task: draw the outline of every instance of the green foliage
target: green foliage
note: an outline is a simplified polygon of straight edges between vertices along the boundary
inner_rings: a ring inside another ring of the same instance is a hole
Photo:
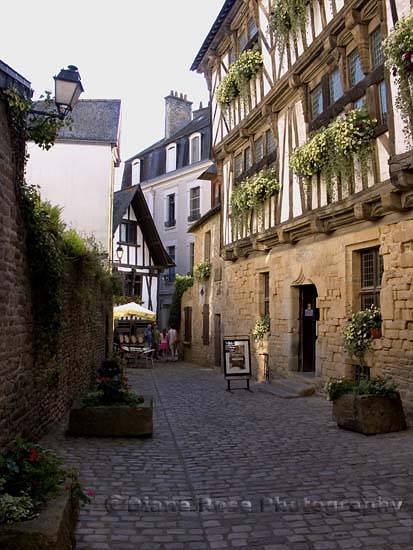
[[[270,317],[267,315],[263,315],[256,323],[254,327],[251,332],[251,334],[255,341],[259,341],[263,340],[264,336],[269,332],[270,328]]]
[[[205,261],[198,264],[194,267],[194,275],[196,279],[200,282],[206,281],[210,276],[211,274],[212,266],[211,262],[207,261]]]
[[[121,295],[118,291],[114,296],[114,302],[117,306],[126,304],[132,302],[136,302],[134,303],[141,304],[142,302],[142,297],[140,296],[127,296]]]
[[[307,22],[307,10],[308,0],[275,0],[272,6],[271,15],[269,22],[268,32],[272,34],[275,42],[280,50],[284,49],[290,38],[291,34],[296,41],[298,35],[301,30],[305,31],[305,27]]]
[[[107,295],[111,296],[117,288],[112,282],[112,276],[103,268],[101,251],[93,239],[85,239],[73,230],[65,231],[65,225],[60,217],[61,209],[41,199],[37,186],[24,184],[20,186],[20,205],[26,231],[26,244],[33,294],[35,321],[35,343],[37,351],[51,358],[56,354],[61,325],[61,314],[63,302],[63,280],[68,262],[75,263],[78,282],[76,290],[80,297],[85,298],[85,292],[94,292],[97,283]]]
[[[257,50],[246,50],[240,54],[239,58],[230,66],[228,72],[222,80],[216,92],[216,99],[221,107],[228,107],[232,100],[239,96],[245,99],[248,95],[249,88],[248,83],[257,73],[263,64],[263,55]]]
[[[58,387],[60,381],[63,375],[64,371],[64,367],[61,363],[52,367],[47,371],[47,375],[46,382],[48,387],[50,388],[54,388]]]
[[[33,103],[30,98],[20,96],[18,91],[13,87],[4,91],[8,104],[12,123],[15,130],[25,141],[32,141],[43,149],[48,150],[52,147],[57,137],[59,130],[65,126],[71,127],[72,120],[69,116],[63,121],[58,118],[31,114],[30,111],[33,107]],[[44,96],[42,96],[43,102],[42,107],[46,113],[53,113],[54,109],[54,104],[50,92],[46,91]]]
[[[371,346],[372,342],[371,329],[381,327],[381,321],[382,321],[380,309],[375,306],[371,306],[370,308],[357,312],[352,315],[351,319],[347,324],[343,332],[344,342],[344,347],[349,354],[358,357],[360,361],[362,361],[365,353]]]
[[[336,119],[326,127],[321,129],[303,145],[294,151],[290,159],[290,167],[297,175],[307,178],[323,170],[330,190],[334,179],[338,178],[342,181],[350,176],[353,160],[358,159],[363,173],[367,172],[368,162],[372,148],[371,143],[377,123],[376,119],[370,119],[367,109],[363,107],[348,112]]]
[[[238,185],[234,187],[231,197],[232,218],[238,220],[248,214],[252,209],[256,209],[260,213],[266,200],[279,190],[279,184],[276,178],[276,172],[274,168],[266,168],[251,176],[246,178]]]
[[[13,496],[7,493],[5,494],[0,494],[0,524],[7,524],[30,519],[33,515],[33,511],[34,507],[32,501],[29,496],[25,495],[17,496]]]
[[[383,43],[383,50],[387,66],[391,71],[398,89],[398,94],[395,103],[400,112],[404,125],[404,132],[407,144],[412,146],[413,140],[413,8],[409,15],[399,20],[396,24],[394,29]]]
[[[398,394],[397,386],[388,378],[377,377],[377,378],[356,380],[347,378],[331,379],[327,382],[324,389],[327,395],[328,400],[334,401],[343,395],[351,393],[355,395],[379,395],[391,398],[395,398]]]
[[[172,301],[170,311],[169,325],[177,330],[181,329],[180,328],[181,320],[181,308],[182,296],[185,291],[193,285],[193,277],[189,276],[182,276],[178,274],[176,275],[174,293],[172,297]]]
[[[57,492],[65,478],[65,473],[60,460],[37,444],[26,442],[20,439],[16,439],[13,443],[10,449],[0,455],[0,477],[4,480],[2,484],[2,492],[14,496],[28,496],[35,507]]]

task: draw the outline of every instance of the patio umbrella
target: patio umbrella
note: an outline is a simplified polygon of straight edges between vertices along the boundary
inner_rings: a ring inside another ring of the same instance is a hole
[[[118,319],[124,317],[134,317],[151,321],[156,321],[156,315],[154,312],[147,309],[133,302],[119,306],[114,307],[114,319]]]

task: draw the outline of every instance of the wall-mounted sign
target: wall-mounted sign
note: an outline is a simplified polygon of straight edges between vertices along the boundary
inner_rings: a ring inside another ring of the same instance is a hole
[[[250,340],[246,338],[225,337],[223,340],[224,356],[224,375],[228,382],[228,389],[230,389],[230,381],[236,379],[243,379],[247,380],[247,387],[249,390],[249,380],[252,374],[251,367]]]

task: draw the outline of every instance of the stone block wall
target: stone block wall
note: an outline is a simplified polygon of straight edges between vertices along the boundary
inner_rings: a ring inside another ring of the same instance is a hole
[[[51,423],[64,417],[74,397],[88,388],[94,376],[94,372],[104,357],[110,334],[112,307],[111,300],[104,296],[95,281],[90,281],[90,287],[80,296],[75,266],[69,266],[64,281],[64,306],[62,312],[63,325],[57,357],[50,361],[35,361],[33,338],[33,317],[30,281],[25,246],[23,221],[19,210],[16,167],[15,160],[24,155],[24,150],[17,150],[10,129],[5,106],[0,99],[0,337],[0,448],[19,435],[33,439],[43,434]],[[59,374],[57,384],[52,383],[54,371]]]

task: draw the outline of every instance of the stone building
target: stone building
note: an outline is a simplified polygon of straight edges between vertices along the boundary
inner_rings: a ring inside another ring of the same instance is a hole
[[[403,136],[403,125],[399,112],[393,108],[397,91],[393,76],[384,67],[382,40],[393,29],[397,19],[409,13],[410,2],[402,0],[383,3],[372,0],[309,0],[294,32],[285,33],[273,18],[277,11],[277,0],[226,0],[191,68],[204,74],[211,93],[213,156],[221,186],[220,253],[223,263],[220,297],[215,291],[209,293],[221,318],[221,336],[248,335],[263,314],[270,316],[270,330],[260,346],[254,344],[252,356],[255,377],[262,378],[264,361],[267,355],[271,376],[309,373],[324,378],[331,376],[390,375],[400,386],[405,400],[413,405],[412,365],[413,361],[413,268],[412,153]],[[322,163],[304,177],[295,163],[297,149],[335,120],[342,121],[364,112],[363,120],[354,122],[358,129],[370,126],[371,151],[362,162],[356,156],[347,163],[345,172],[330,174]],[[342,332],[351,314],[373,304],[380,306],[382,315],[382,338],[375,340],[364,365],[344,352]],[[261,170],[276,177],[277,184],[270,196],[255,194],[258,204],[238,214],[233,197]],[[257,51],[262,53],[246,76],[236,62]],[[203,306],[194,285],[192,308],[193,321]],[[198,358],[212,353],[196,345],[191,352]],[[213,335],[214,321],[209,315],[209,331]],[[184,307],[190,307],[185,296]]]
[[[122,189],[140,184],[162,242],[170,258],[174,264],[160,277],[158,313],[159,324],[163,327],[167,327],[169,322],[169,313],[174,287],[176,273],[184,275],[192,271],[194,251],[194,238],[186,232],[188,227],[211,208],[211,199],[215,192],[211,181],[215,176],[210,159],[210,109],[201,107],[197,110],[192,111],[192,104],[184,95],[172,91],[165,99],[165,137],[126,161],[122,181]]]

